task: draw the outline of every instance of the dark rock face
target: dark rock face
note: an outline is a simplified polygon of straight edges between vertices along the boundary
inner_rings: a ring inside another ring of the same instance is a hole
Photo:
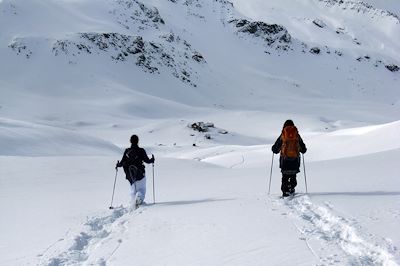
[[[229,6],[227,7],[233,8],[234,6],[232,2],[225,0],[215,0],[213,1],[218,2],[224,5],[225,6]]]
[[[392,72],[396,72],[400,70],[399,66],[398,66],[394,64],[392,64],[384,66],[390,71]]]
[[[276,45],[276,48],[285,50],[289,49],[291,41],[291,36],[288,32],[283,26],[275,24],[266,24],[268,23],[258,21],[254,22],[249,21],[245,19],[235,19],[228,22],[233,23],[238,30],[239,33],[244,33],[252,35],[256,37],[261,38],[266,42],[267,46],[272,46]]]
[[[188,63],[191,61],[197,64],[206,62],[203,56],[197,51],[192,49],[191,45],[172,33],[160,36],[160,42],[152,42],[146,41],[140,36],[132,36],[111,32],[105,33],[81,33],[74,37],[64,40],[57,40],[54,44],[52,50],[55,56],[63,55],[67,57],[76,58],[85,54],[91,55],[93,54],[110,56],[113,61],[120,62],[133,62],[140,67],[146,72],[159,74],[162,68],[168,68],[173,76],[190,85],[195,86],[197,85],[192,81],[192,77],[196,74]]]
[[[335,54],[339,56],[342,56],[343,54],[343,52],[336,50],[335,49]]]
[[[310,53],[315,54],[320,54],[321,51],[320,48],[316,47],[312,47],[310,50]]]
[[[150,6],[137,0],[116,0],[113,4],[114,9],[110,10],[109,13],[124,28],[133,33],[128,35],[114,32],[92,33],[80,33],[75,36],[69,36],[64,40],[57,40],[53,46],[53,52],[56,56],[60,54],[77,59],[79,55],[89,54],[108,55],[113,61],[120,62],[133,62],[140,67],[146,72],[150,73],[159,74],[164,71],[168,71],[176,78],[195,87],[197,86],[194,81],[197,77],[197,74],[192,67],[206,63],[205,58],[186,41],[173,33],[161,35],[151,41],[146,41],[141,33],[146,31],[157,32],[161,30],[161,27],[168,29],[157,8]]]
[[[196,61],[200,63],[205,63],[205,59],[204,58],[200,53],[196,52],[194,52],[194,55],[193,53],[192,58]]]
[[[13,41],[8,47],[10,48],[18,54],[16,55],[23,55],[28,59],[32,56],[33,52],[29,49],[27,45],[24,41],[23,39],[17,38],[13,40]]]
[[[157,23],[165,24],[164,20],[161,17],[157,8],[153,7],[154,8],[149,8],[144,5],[143,3],[137,2],[140,8],[143,12],[152,22]]]
[[[344,34],[345,29],[340,27],[338,29],[337,27],[336,33],[339,34]]]
[[[164,20],[159,13],[158,9],[154,7],[150,7],[136,0],[116,0],[116,8],[109,12],[111,14],[115,17],[118,23],[126,29],[133,29],[141,31],[147,28],[157,28],[165,24]]]
[[[368,61],[372,58],[368,55],[364,55],[366,56],[358,57],[356,60],[360,62],[364,61]]]
[[[356,38],[354,38],[353,41],[355,44],[360,45],[361,45],[361,42]]]
[[[326,25],[323,21],[319,19],[315,19],[314,21],[313,19],[313,24],[321,28],[327,27],[326,26]]]
[[[174,3],[178,3],[180,1],[184,4],[183,5],[189,6],[192,5],[199,5],[201,1],[201,0],[167,0]],[[218,2],[224,5],[228,5],[232,7],[233,7],[233,3],[229,1],[225,0],[213,0],[211,1]]]
[[[134,58],[136,65],[151,73],[158,72],[158,68],[152,65],[153,58],[148,44],[146,45],[141,36],[131,36],[115,33],[81,33],[77,35],[80,41],[62,40],[57,40],[54,44],[52,50],[55,56],[62,54],[75,57],[82,54],[94,54],[109,53],[113,61],[126,61],[130,57]]]
[[[59,39],[40,39],[37,46],[36,39],[29,37],[14,38],[9,46],[17,55],[25,56],[28,60],[36,52],[35,48],[40,48],[48,49],[48,44],[55,56],[64,58],[68,64],[74,65],[79,63],[82,57],[97,56],[105,65],[111,61],[129,64],[133,63],[147,73],[158,74],[166,72],[183,82],[196,87],[195,81],[199,79],[195,69],[204,65],[206,61],[203,55],[192,47],[192,45],[172,32],[156,8],[138,0],[116,0],[110,2],[110,9],[104,15],[121,26],[122,32],[86,32],[71,34]],[[184,0],[188,4],[197,4],[199,0]],[[144,36],[150,32],[152,37],[148,41]],[[180,0],[169,0],[174,3]]]
[[[54,55],[60,57],[64,57],[69,64],[77,64],[82,56],[100,56],[104,63],[119,63],[134,64],[147,73],[158,74],[166,72],[183,82],[196,87],[196,80],[200,80],[196,69],[206,66],[206,60],[200,52],[193,48],[191,44],[172,31],[173,27],[169,27],[156,8],[138,0],[115,0],[110,2],[110,9],[103,14],[119,26],[116,32],[87,32],[72,34],[56,40],[25,37],[19,37],[12,40],[8,46],[18,55],[27,59],[33,57],[39,46],[46,49],[50,46]],[[213,12],[220,12],[221,21],[223,25],[230,25],[230,31],[245,39],[257,40],[257,45],[261,42],[266,54],[272,54],[280,50],[287,51],[298,51],[315,55],[326,53],[335,56],[343,56],[342,51],[331,50],[327,47],[310,47],[305,43],[299,43],[298,39],[293,39],[285,27],[275,24],[270,24],[259,21],[250,21],[246,19],[235,19],[231,2],[224,0],[211,0],[215,6]],[[393,16],[364,3],[347,0],[316,0],[328,7],[333,6],[360,12],[367,12],[375,14]],[[172,3],[184,5],[188,10],[187,15],[201,14],[203,0],[166,0]],[[398,72],[399,66],[392,64],[387,64],[376,58],[365,57],[357,57],[357,61],[376,61],[375,66],[385,66],[389,71]],[[0,12],[17,15],[17,9],[11,4],[3,8]],[[322,28],[327,27],[322,20],[316,19],[312,22],[318,27]],[[347,34],[344,26],[336,29],[337,34]],[[358,45],[362,45],[355,37],[352,41]],[[149,32],[152,36],[150,40],[145,38]],[[204,19],[200,15],[196,15],[200,19]]]

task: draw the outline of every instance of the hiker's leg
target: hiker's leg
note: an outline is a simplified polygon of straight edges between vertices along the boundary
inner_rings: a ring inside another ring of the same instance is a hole
[[[145,198],[146,192],[146,177],[145,177],[138,181],[136,181],[136,188],[139,199],[140,197],[141,202],[143,202]]]
[[[136,182],[133,182],[131,186],[130,191],[131,201],[134,203],[136,199],[135,199],[137,191],[136,186]]]
[[[289,192],[288,188],[289,182],[289,177],[291,177],[285,174],[282,174],[282,179],[281,190],[284,194]]]
[[[294,193],[295,192],[295,188],[297,185],[297,183],[296,174],[292,175],[291,175],[289,179],[289,183],[290,187],[289,191],[290,193]]]

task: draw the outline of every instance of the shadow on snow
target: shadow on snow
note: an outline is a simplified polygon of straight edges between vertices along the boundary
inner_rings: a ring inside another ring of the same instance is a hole
[[[176,201],[160,202],[156,202],[156,205],[165,206],[171,206],[186,205],[197,204],[213,202],[227,201],[231,201],[236,199],[201,199],[203,200],[198,200],[180,201]]]
[[[308,193],[309,196],[400,196],[400,192],[396,191],[365,191],[363,192],[324,192]]]

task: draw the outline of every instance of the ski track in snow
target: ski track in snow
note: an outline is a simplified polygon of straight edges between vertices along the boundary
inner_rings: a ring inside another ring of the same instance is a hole
[[[116,233],[120,234],[127,230],[127,223],[132,215],[125,215],[128,214],[137,214],[141,213],[146,209],[144,207],[134,210],[120,206],[115,208],[110,215],[90,218],[84,225],[84,229],[77,234],[66,239],[72,242],[65,251],[65,245],[60,248],[59,246],[51,247],[45,251],[43,255],[39,255],[41,258],[39,265],[57,266],[66,265],[84,265],[86,264],[105,265],[122,243],[122,239],[112,236]],[[92,252],[103,244],[109,241],[115,241],[115,248],[109,254],[105,254],[101,257],[97,258],[92,258],[90,256]]]
[[[293,223],[302,236],[299,238],[305,241],[308,247],[313,254],[320,261],[320,265],[398,265],[391,253],[395,252],[398,249],[389,243],[378,243],[370,233],[368,238],[365,233],[361,234],[356,228],[357,222],[349,220],[333,213],[333,206],[327,203],[325,207],[313,203],[307,195],[303,195],[289,199],[283,199],[283,206],[289,209],[289,213],[300,219],[304,226],[301,229],[294,221]],[[328,249],[331,253],[333,245],[336,254],[324,255],[326,254],[319,254],[310,242],[316,241],[323,241],[318,244],[322,246],[321,250]],[[273,201],[273,204],[282,204],[282,199]],[[287,215],[287,213],[282,213],[282,215]]]

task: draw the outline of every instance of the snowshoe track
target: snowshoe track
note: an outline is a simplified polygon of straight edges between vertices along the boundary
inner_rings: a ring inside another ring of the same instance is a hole
[[[393,250],[393,247],[385,247],[381,244],[376,243],[373,239],[367,239],[364,235],[360,233],[361,228],[357,231],[356,221],[351,221],[333,213],[333,207],[329,204],[325,207],[313,203],[307,195],[296,197],[289,200],[285,199],[283,201],[285,206],[289,209],[291,214],[299,218],[303,227],[301,228],[294,223],[299,232],[303,235],[301,239],[305,240],[310,250],[319,258],[321,265],[380,265],[398,265],[395,261],[393,255],[387,250]],[[309,243],[313,241],[317,241],[322,242],[323,246],[329,246],[331,251],[336,250],[336,254],[325,255],[315,251]]]
[[[76,233],[71,236],[67,236],[64,241],[63,241],[46,251],[41,257],[39,265],[59,266],[64,265],[106,265],[107,260],[112,256],[122,243],[122,240],[114,234],[120,235],[128,229],[127,224],[131,216],[126,214],[130,213],[137,214],[143,212],[145,208],[140,208],[133,210],[121,206],[115,208],[110,215],[90,218],[86,223],[84,223],[79,233]],[[95,258],[90,257],[92,252],[97,249],[105,243],[111,241],[115,241],[110,245],[115,247],[114,249],[101,257]]]

